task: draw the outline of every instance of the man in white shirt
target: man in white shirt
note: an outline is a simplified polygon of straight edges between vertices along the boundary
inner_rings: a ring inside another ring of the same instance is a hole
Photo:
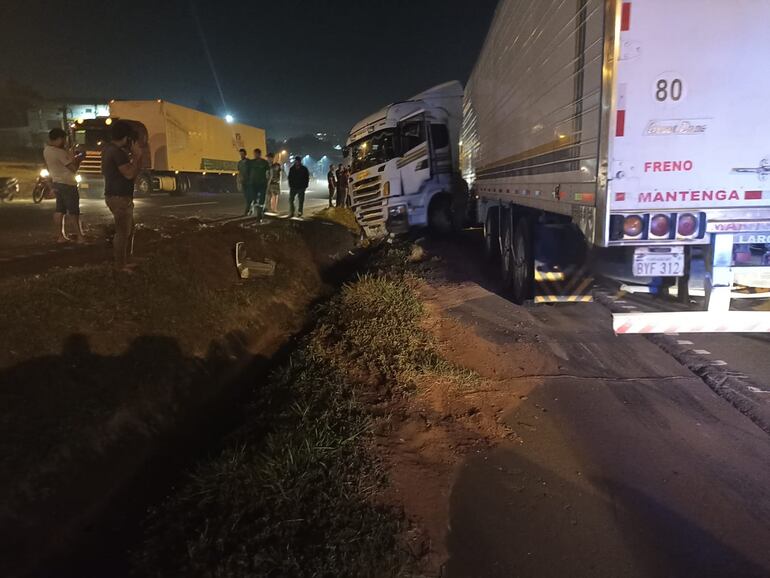
[[[84,243],[84,237],[80,219],[79,194],[76,178],[76,174],[82,158],[74,155],[65,148],[66,142],[66,132],[60,128],[54,128],[49,133],[49,141],[46,145],[43,152],[46,165],[53,183],[56,199],[56,207],[54,215],[54,221],[56,229],[57,242],[62,243],[69,241],[65,233],[65,215],[69,215],[74,221],[78,243]]]

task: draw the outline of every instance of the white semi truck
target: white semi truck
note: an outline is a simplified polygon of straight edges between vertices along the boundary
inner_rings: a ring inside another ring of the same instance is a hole
[[[686,294],[691,254],[706,256],[706,310],[675,313],[617,314],[613,322],[617,333],[725,331],[770,331],[770,313],[729,311],[735,275],[767,285],[770,259],[770,132],[767,24],[770,20],[770,0],[501,0],[481,53],[466,88],[461,154],[462,171],[478,201],[478,217],[484,226],[485,252],[498,263],[504,284],[517,302],[532,298],[536,279],[567,283],[586,257],[601,269],[625,269],[625,275],[640,285],[661,286],[679,278],[681,293]]]
[[[459,137],[462,121],[463,86],[458,82],[449,82],[417,95],[405,101],[392,104],[356,124],[348,137],[344,155],[351,174],[349,183],[352,207],[363,230],[369,238],[404,232],[410,228],[429,227],[438,232],[446,232],[461,225],[467,199],[467,187],[459,173]]]

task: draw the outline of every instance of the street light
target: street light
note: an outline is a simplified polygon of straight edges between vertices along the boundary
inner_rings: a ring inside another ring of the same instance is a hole
[[[234,121],[234,117],[230,114],[226,114],[225,117],[225,119],[228,124],[232,124]]]

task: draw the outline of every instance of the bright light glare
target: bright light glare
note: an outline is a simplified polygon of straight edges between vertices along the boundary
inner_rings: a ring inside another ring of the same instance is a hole
[[[48,178],[50,173],[49,172],[48,170],[44,168],[40,172],[40,176],[43,178]]]
[[[76,174],[75,177],[76,182],[79,183],[82,181],[82,176],[80,174]]]
[[[112,124],[112,120],[111,118],[107,118],[105,121],[105,124],[109,126],[110,125]]]
[[[229,123],[233,123],[234,121],[234,117],[230,114],[226,114],[225,117],[226,122]]]

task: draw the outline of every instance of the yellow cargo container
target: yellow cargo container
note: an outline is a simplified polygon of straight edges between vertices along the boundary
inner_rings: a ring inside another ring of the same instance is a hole
[[[239,149],[245,148],[251,158],[254,149],[259,148],[266,154],[266,135],[263,129],[236,123],[229,124],[222,118],[161,100],[143,101],[110,101],[110,117],[77,122],[73,127],[73,139],[87,154],[80,171],[85,180],[81,188],[104,188],[101,173],[101,148],[109,139],[110,124],[117,119],[127,121],[134,128],[140,143],[144,146],[143,169],[135,181],[135,189],[138,194],[148,194],[154,191],[166,191],[172,193],[182,193],[192,190],[211,192],[235,192],[237,188],[237,164],[240,158]]]
[[[259,148],[266,152],[265,130],[242,124],[228,124],[224,119],[165,101],[114,101],[109,104],[111,117],[141,122],[147,128],[152,171],[202,172],[207,171],[236,171],[240,148],[245,148],[251,157],[252,149]]]

